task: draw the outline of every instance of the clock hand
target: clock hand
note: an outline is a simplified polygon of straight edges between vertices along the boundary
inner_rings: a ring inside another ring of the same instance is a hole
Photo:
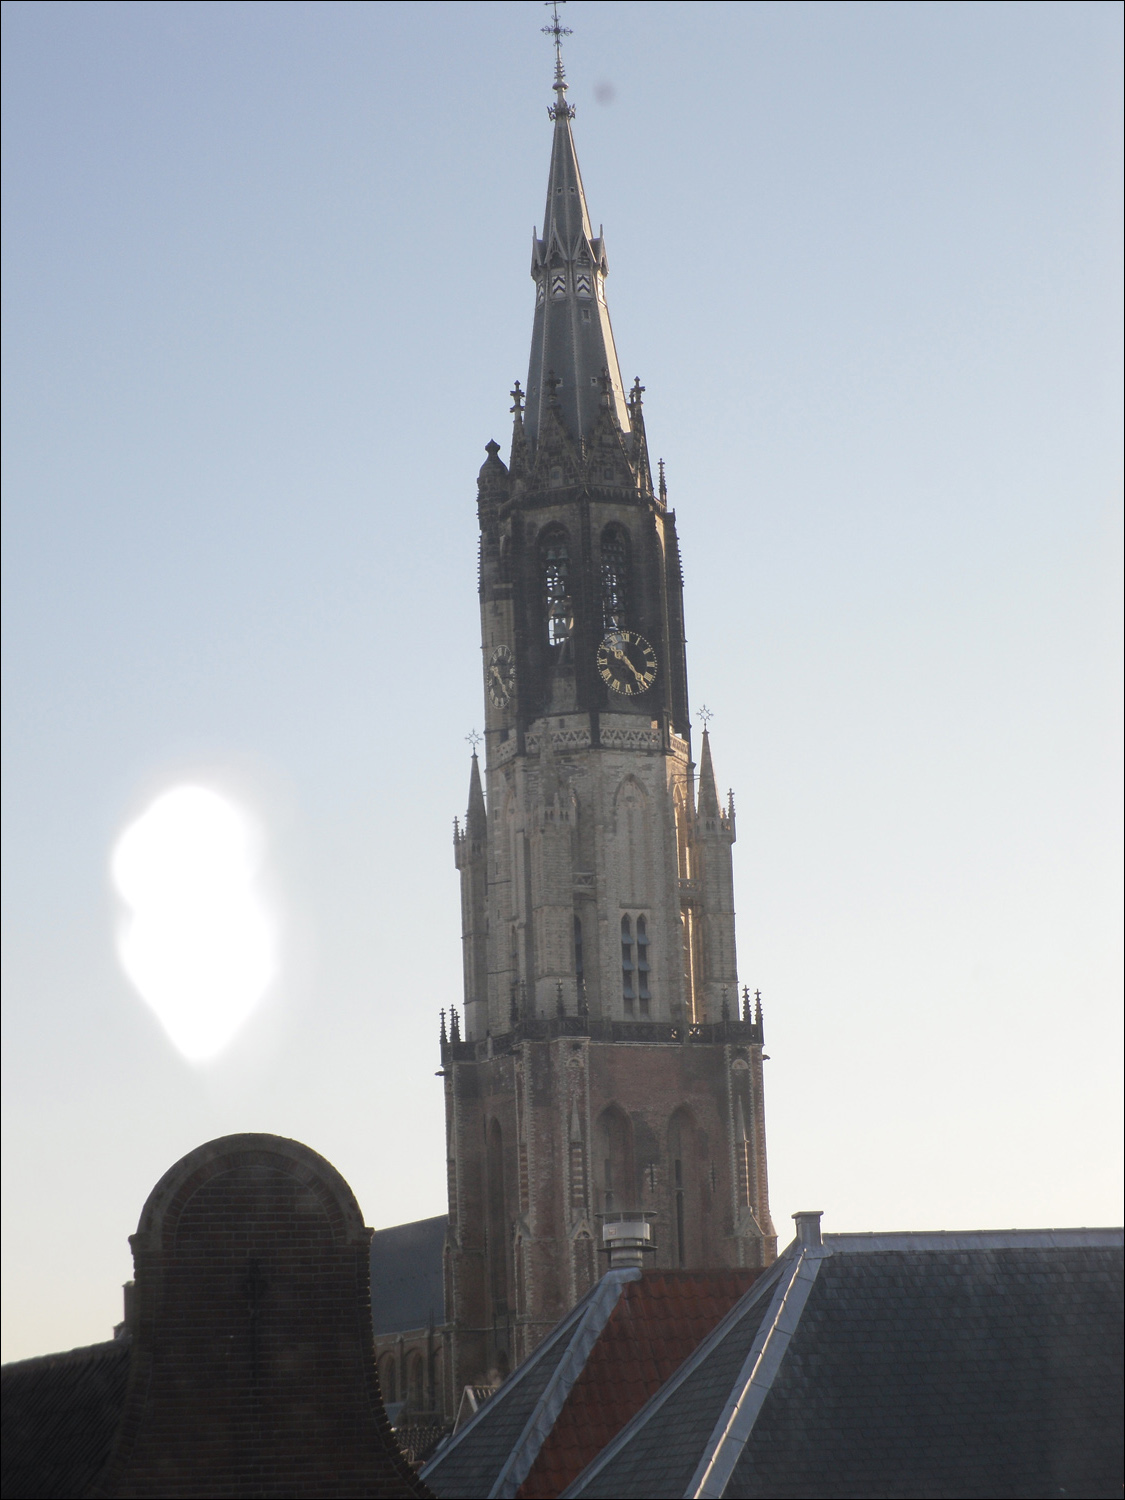
[[[623,660],[632,672],[639,684],[645,685],[645,679],[622,648],[614,646],[614,654],[619,660]]]

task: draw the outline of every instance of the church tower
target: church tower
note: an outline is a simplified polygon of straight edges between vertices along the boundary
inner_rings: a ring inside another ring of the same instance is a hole
[[[473,751],[467,816],[453,836],[463,912],[464,1004],[442,1033],[449,1195],[446,1304],[453,1316],[452,1389],[505,1373],[525,1358],[605,1268],[602,1226],[622,1214],[648,1222],[655,1266],[693,1268],[766,1264],[777,1249],[767,1197],[761,1014],[738,984],[732,873],[734,801],[719,799],[706,727],[696,768],[693,760],[678,540],[663,475],[651,472],[640,384],[622,382],[606,298],[607,251],[588,214],[560,60],[556,69],[552,148],[543,228],[531,245],[535,303],[527,389],[512,391],[514,428],[508,464],[492,440],[478,479],[482,669],[485,706],[484,766]]]

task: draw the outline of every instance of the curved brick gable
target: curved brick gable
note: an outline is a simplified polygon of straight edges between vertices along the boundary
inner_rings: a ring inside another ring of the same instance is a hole
[[[378,1393],[370,1319],[369,1232],[347,1183],[323,1158],[297,1142],[248,1133],[211,1142],[184,1157],[154,1188],[132,1238],[136,1280],[133,1345],[128,1389],[115,1449],[97,1492],[107,1496],[402,1496],[428,1493],[397,1449]]]

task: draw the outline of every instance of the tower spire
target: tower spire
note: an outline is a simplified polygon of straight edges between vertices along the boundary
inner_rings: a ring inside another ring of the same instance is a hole
[[[539,440],[541,424],[551,402],[549,383],[553,378],[563,422],[575,440],[590,437],[603,405],[602,374],[609,376],[610,407],[623,434],[632,431],[604,289],[608,266],[602,233],[594,236],[570,126],[576,110],[566,100],[567,87],[561,49],[562,37],[571,33],[559,21],[557,0],[551,0],[553,21],[542,29],[555,40],[555,103],[548,108],[554,130],[542,237],[536,232],[533,239],[531,274],[537,288],[527,389],[526,432],[533,444]]]

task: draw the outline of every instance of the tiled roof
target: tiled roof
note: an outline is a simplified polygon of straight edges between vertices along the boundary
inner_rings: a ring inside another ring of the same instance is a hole
[[[441,1215],[376,1231],[371,1239],[371,1296],[373,1327],[376,1335],[410,1331],[426,1327],[431,1320],[437,1325],[445,1323],[443,1254],[448,1217]]]
[[[715,1425],[716,1392],[721,1392],[720,1403],[738,1374],[745,1358],[747,1342],[759,1325],[785,1267],[779,1261],[758,1280],[666,1384],[610,1444],[596,1473],[592,1464],[564,1493],[628,1498],[664,1494],[685,1495],[700,1455]],[[655,1472],[661,1489],[648,1491],[644,1486]],[[633,1482],[633,1472],[646,1477]]]
[[[129,1342],[120,1340],[10,1364],[2,1370],[3,1496],[36,1500],[40,1497],[77,1497],[87,1494],[107,1462],[123,1405],[129,1362]]]
[[[996,1234],[826,1237],[825,1244],[791,1248],[566,1493],[573,1496],[648,1497],[947,1497],[1120,1495],[1122,1455],[1122,1236],[1120,1231],[1014,1232]]]
[[[762,1273],[757,1270],[675,1271],[643,1271],[641,1279],[625,1286],[621,1297],[591,1351],[531,1469],[517,1493],[522,1497],[553,1497],[559,1495],[673,1373]]]

